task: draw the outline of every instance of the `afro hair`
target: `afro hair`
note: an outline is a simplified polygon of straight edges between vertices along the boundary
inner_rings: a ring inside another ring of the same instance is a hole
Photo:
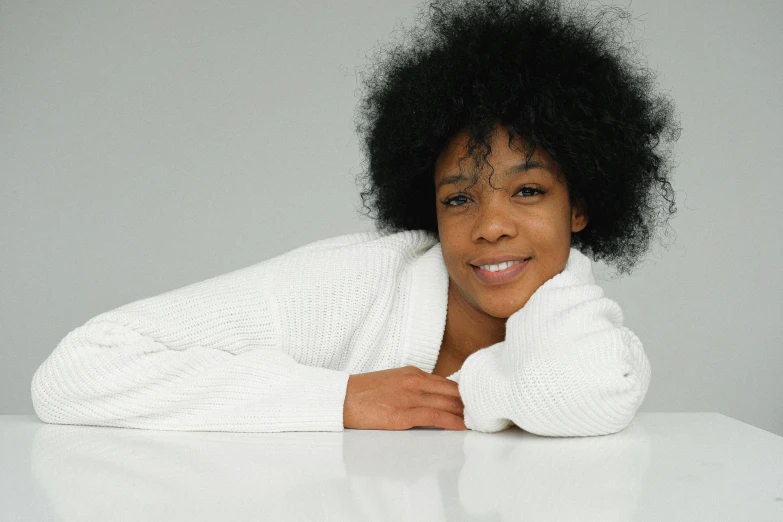
[[[627,274],[647,251],[653,234],[676,210],[670,176],[673,144],[681,134],[672,99],[655,91],[655,75],[636,61],[631,47],[622,39],[630,14],[621,7],[611,6],[592,10],[582,6],[568,10],[557,0],[446,0],[420,5],[418,25],[403,31],[399,42],[377,47],[369,65],[360,74],[362,95],[354,120],[366,162],[359,176],[362,203],[379,230],[389,232],[422,229],[439,239],[435,204],[434,165],[441,151],[461,130],[468,133],[468,155],[479,165],[491,152],[489,141],[498,123],[508,129],[509,139],[522,138],[529,157],[538,146],[543,147],[557,163],[565,178],[571,204],[584,206],[590,219],[584,230],[572,234],[571,245],[597,261],[602,260]]]

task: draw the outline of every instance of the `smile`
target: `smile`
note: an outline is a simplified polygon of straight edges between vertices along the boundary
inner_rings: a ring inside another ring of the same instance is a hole
[[[484,265],[496,271],[486,270],[483,268],[471,265],[476,276],[482,283],[491,285],[502,284],[512,281],[522,273],[530,262],[530,258],[521,262],[515,261],[510,263],[510,267],[508,262],[497,265]],[[502,269],[497,270],[498,266]]]

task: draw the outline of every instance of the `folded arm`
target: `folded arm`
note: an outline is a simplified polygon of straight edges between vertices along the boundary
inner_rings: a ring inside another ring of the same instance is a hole
[[[143,299],[102,314],[68,333],[36,371],[31,384],[33,406],[40,419],[48,423],[185,431],[275,432],[288,431],[341,431],[343,427],[343,405],[349,373],[334,369],[305,365],[280,349],[272,297],[268,296],[264,266],[259,264],[153,297]]]
[[[643,401],[649,386],[651,375],[650,365],[640,339],[624,325],[622,311],[616,302],[604,296],[603,290],[593,282],[588,258],[577,252],[565,270],[542,285],[522,308],[509,317],[506,326],[506,339],[471,355],[464,363],[459,376],[459,387],[465,407],[465,422],[469,429],[487,432],[500,431],[513,423],[532,433],[548,436],[579,436],[602,435],[618,432],[629,424]]]

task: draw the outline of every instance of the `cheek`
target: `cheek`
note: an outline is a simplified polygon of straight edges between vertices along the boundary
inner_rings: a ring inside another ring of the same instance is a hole
[[[549,208],[525,221],[524,226],[528,233],[531,241],[540,242],[542,246],[555,247],[563,243],[563,241],[569,242],[571,226],[571,220],[570,213],[564,211],[560,208]]]
[[[449,241],[447,237],[441,236],[441,251],[445,265],[450,277],[461,287],[469,283],[472,275],[471,268],[467,263],[473,253],[469,244],[464,247],[461,247],[459,242]]]
[[[460,277],[459,271],[463,268],[464,269],[462,259],[466,258],[464,253],[454,250],[452,245],[446,246],[442,243],[441,246],[442,253],[445,265],[449,272],[451,274],[455,277]]]
[[[461,226],[453,220],[447,219],[439,219],[438,224],[439,238],[444,259],[448,262],[463,254],[465,247],[465,242],[469,242],[469,238],[466,238],[464,226]]]

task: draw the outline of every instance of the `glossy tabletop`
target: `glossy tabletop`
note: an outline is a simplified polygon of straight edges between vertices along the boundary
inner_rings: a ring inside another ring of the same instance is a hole
[[[639,413],[627,429],[608,436],[569,438],[538,437],[514,427],[492,434],[418,427],[407,431],[347,430],[339,432],[239,433],[215,432],[181,432],[44,424],[34,416],[0,416],[0,519],[12,521],[88,521],[301,520],[366,521],[383,520],[442,521],[483,520],[512,521],[783,521],[783,438],[717,413]]]

